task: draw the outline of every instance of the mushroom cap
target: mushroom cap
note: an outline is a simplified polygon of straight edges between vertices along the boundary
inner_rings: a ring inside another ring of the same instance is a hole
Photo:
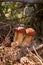
[[[25,31],[25,28],[23,27],[15,27],[14,30],[15,31],[22,33],[26,32]]]
[[[18,32],[24,33],[25,32],[25,28],[23,27],[18,27]]]
[[[27,28],[26,30],[26,34],[30,36],[34,36],[36,32],[35,31],[33,28]]]

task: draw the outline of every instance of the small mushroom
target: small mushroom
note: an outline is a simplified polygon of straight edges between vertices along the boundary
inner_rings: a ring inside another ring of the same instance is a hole
[[[24,37],[25,29],[24,27],[18,27],[18,32],[17,30],[18,34],[16,42],[18,46],[19,45],[22,43]]]
[[[34,38],[35,34],[35,30],[32,28],[27,28],[26,31],[26,36],[22,44],[22,46],[27,46],[31,45],[31,40],[33,36]]]
[[[15,35],[13,41],[11,44],[11,47],[16,48],[14,47],[20,46],[22,42],[24,37],[25,29],[24,27],[16,27],[15,29],[14,27]]]
[[[18,35],[18,26],[16,26],[13,28],[14,34],[13,42],[11,43],[11,47],[14,48],[18,47],[17,46],[16,39],[17,41]]]

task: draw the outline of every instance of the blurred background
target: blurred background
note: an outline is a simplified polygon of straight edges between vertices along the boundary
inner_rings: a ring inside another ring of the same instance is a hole
[[[13,23],[17,24],[21,24],[26,26],[27,27],[31,27],[35,29],[37,34],[35,34],[39,37],[43,37],[43,4],[34,4],[30,3],[32,4],[27,3],[17,2],[0,2],[0,22],[4,22],[8,23],[12,25]]]

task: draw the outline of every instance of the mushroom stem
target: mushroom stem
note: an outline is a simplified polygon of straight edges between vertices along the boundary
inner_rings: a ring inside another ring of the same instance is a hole
[[[14,34],[13,41],[11,44],[12,49],[13,48],[16,48],[17,46],[16,39],[17,41],[18,35],[18,28],[16,27],[12,30],[14,30]]]
[[[29,46],[31,43],[32,36],[29,36],[27,34],[22,44],[22,46]]]
[[[17,40],[18,36],[18,32],[16,31],[14,35],[13,42]]]
[[[18,31],[18,36],[16,41],[17,45],[20,45],[22,42],[24,37],[23,33],[19,32]]]
[[[11,45],[12,48],[16,48],[16,47],[20,46],[23,40],[23,36],[24,38],[23,33],[17,32]]]

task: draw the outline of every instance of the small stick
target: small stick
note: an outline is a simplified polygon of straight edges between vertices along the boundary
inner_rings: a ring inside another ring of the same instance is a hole
[[[43,47],[43,44],[39,45],[37,48],[36,46],[36,50],[37,50]]]
[[[9,24],[5,24],[7,25],[0,26],[0,30],[8,26],[9,26]]]
[[[29,54],[32,54],[33,58],[35,55],[35,59],[37,59],[41,64],[42,65],[43,65],[43,62],[38,58],[40,57],[38,57],[34,54],[27,48],[27,51],[31,53]]]
[[[37,50],[41,49],[42,47],[43,49],[43,44],[40,45],[34,48]],[[34,51],[32,46],[30,49],[32,51]]]
[[[3,42],[4,43],[7,41],[6,38],[7,40],[11,31],[11,27],[10,25],[10,29],[8,33],[5,38],[6,39],[2,42],[2,46],[3,46]]]
[[[43,60],[42,59],[37,52],[34,46],[33,45],[33,49],[36,54],[39,58],[39,59]]]

